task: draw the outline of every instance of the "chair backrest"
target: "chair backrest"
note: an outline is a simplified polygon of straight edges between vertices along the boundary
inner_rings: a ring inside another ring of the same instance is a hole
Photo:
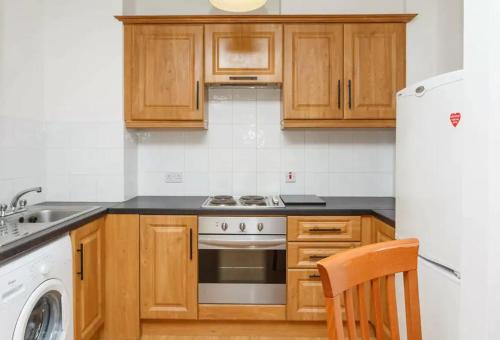
[[[374,244],[358,248],[329,257],[318,262],[318,267],[320,274],[326,303],[328,334],[330,340],[345,340],[344,324],[347,331],[348,338],[352,340],[356,339],[371,340],[369,319],[374,321],[376,340],[384,340],[384,327],[388,328],[387,332],[392,340],[399,339],[399,330],[396,300],[395,273],[403,273],[405,299],[407,340],[422,340],[418,290],[417,265],[419,241],[415,239],[408,239]],[[382,297],[386,298],[388,326],[384,325],[382,306]],[[342,316],[342,301],[345,309],[345,325]],[[373,314],[370,314],[370,301]],[[357,336],[357,328],[360,332],[360,337]]]

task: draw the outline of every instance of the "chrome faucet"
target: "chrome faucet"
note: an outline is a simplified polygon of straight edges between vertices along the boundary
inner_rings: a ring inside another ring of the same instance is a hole
[[[22,191],[16,194],[11,201],[10,206],[12,212],[14,212],[19,209],[17,207],[18,203],[20,203],[20,207],[21,209],[25,207],[27,202],[24,200],[20,201],[21,197],[28,193],[32,192],[36,192],[38,193],[42,192],[42,187],[33,187],[35,188],[30,188]]]

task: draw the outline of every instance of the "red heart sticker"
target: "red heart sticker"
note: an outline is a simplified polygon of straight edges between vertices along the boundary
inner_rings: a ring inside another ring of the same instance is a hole
[[[450,116],[450,120],[453,127],[456,127],[459,123],[461,119],[461,113],[459,112],[455,113],[451,113]]]

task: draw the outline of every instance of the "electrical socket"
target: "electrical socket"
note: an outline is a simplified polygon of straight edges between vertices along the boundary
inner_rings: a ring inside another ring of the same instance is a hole
[[[286,173],[286,183],[295,183],[296,181],[296,173],[294,171],[290,171]]]
[[[167,172],[165,175],[165,183],[183,183],[183,173],[181,172]]]

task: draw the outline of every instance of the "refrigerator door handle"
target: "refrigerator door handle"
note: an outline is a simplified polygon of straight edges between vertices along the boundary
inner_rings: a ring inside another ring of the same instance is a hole
[[[434,261],[430,259],[420,255],[418,255],[418,257],[438,267],[454,276],[458,279],[461,279],[461,274],[458,272],[448,267]]]

